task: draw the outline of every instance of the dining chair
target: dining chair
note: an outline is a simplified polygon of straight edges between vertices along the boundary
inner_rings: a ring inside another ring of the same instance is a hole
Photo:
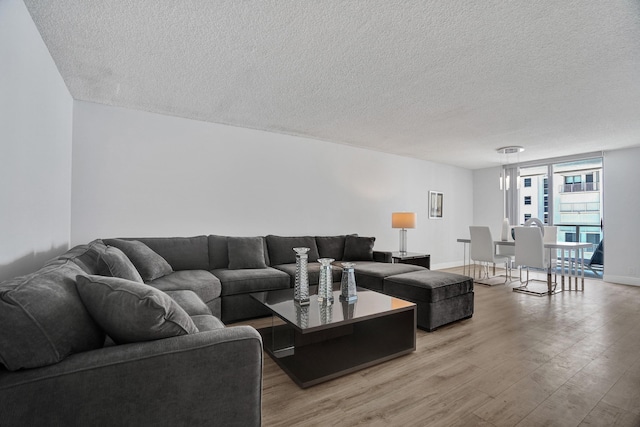
[[[505,284],[511,278],[511,266],[510,257],[496,254],[495,250],[495,246],[489,226],[470,226],[470,258],[474,265],[474,270],[473,275],[475,280],[476,276],[475,266],[477,261],[481,264],[480,278],[490,279],[489,272],[489,264],[493,264],[493,276],[495,276],[495,263],[500,262],[505,262]]]
[[[509,257],[509,261],[511,268],[514,260],[515,252],[515,246],[511,245],[502,245],[498,244],[496,247],[496,254],[498,255],[505,256]],[[501,237],[501,241],[509,241],[513,242],[514,241],[512,233],[513,226],[508,226],[506,233],[504,229],[503,229]]]
[[[513,289],[513,291],[542,296],[549,293],[548,289],[542,293],[528,288],[529,282],[535,279],[530,279],[530,269],[541,269],[546,273],[550,265],[550,261],[549,257],[545,252],[542,230],[539,226],[524,226],[515,228],[515,264],[519,269],[519,275],[521,286]],[[522,281],[522,269],[526,268],[526,281]],[[554,280],[553,284],[555,290],[556,281]]]
[[[557,241],[558,226],[544,226],[543,243],[556,243]],[[558,249],[550,249],[545,251],[545,255],[549,260],[551,264],[551,268],[555,270],[557,265],[558,255]]]
[[[596,277],[600,277],[603,275],[604,263],[604,253],[603,240],[601,240],[595,250],[591,258],[584,265],[589,268],[593,273]]]

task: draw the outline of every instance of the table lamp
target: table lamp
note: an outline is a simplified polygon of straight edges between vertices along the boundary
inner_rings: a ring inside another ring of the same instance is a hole
[[[400,252],[406,255],[407,249],[407,229],[411,228],[415,228],[416,224],[416,213],[412,212],[393,212],[392,215],[392,228],[400,228]]]

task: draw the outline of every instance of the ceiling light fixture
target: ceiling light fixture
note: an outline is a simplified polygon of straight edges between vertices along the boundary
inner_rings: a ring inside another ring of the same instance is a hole
[[[509,164],[509,154],[518,154],[518,164],[519,162],[519,153],[524,152],[524,147],[520,146],[504,146],[506,147],[501,147],[495,150],[499,154],[503,154],[505,158],[505,163],[504,161],[503,167],[500,173],[499,183],[499,187],[501,191],[509,190],[511,180],[504,167]],[[519,190],[519,168],[518,173],[516,179],[516,185]]]
[[[524,147],[520,146],[507,146],[496,149],[497,153],[502,154],[508,155],[509,154],[513,154],[520,153],[524,151]]]

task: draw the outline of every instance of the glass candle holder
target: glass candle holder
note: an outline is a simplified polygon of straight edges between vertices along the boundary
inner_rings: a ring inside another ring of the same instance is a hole
[[[321,264],[320,269],[319,277],[318,294],[318,301],[325,301],[329,303],[333,302],[332,271],[332,267],[331,263],[335,260],[330,258],[321,258],[317,260]]]
[[[342,263],[343,273],[342,271],[341,285],[341,289],[340,300],[348,302],[354,302],[357,300],[357,296],[355,274],[354,268],[355,264],[350,262]]]
[[[296,253],[296,265],[294,291],[294,301],[302,305],[310,304],[309,290],[308,269],[308,252],[310,248],[303,247],[293,248]]]

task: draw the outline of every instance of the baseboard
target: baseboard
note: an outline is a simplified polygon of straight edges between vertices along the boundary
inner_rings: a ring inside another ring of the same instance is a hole
[[[603,281],[607,282],[619,284],[636,286],[640,286],[640,278],[635,277],[621,276],[608,275],[605,273],[603,277]]]
[[[435,270],[446,269],[450,268],[463,267],[464,264],[460,262],[456,261],[455,262],[441,263],[435,264],[431,264],[431,270]]]

